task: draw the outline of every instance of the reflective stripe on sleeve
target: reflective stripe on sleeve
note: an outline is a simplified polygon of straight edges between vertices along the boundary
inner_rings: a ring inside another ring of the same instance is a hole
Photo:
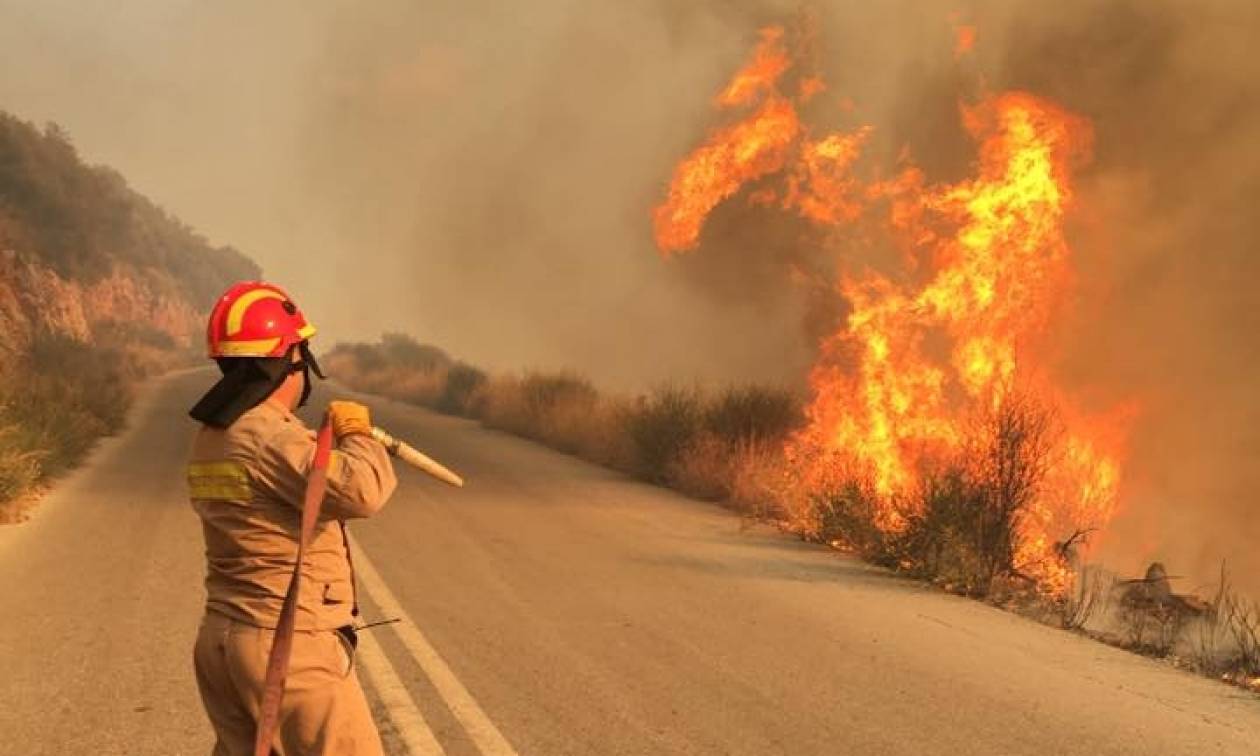
[[[249,474],[245,467],[239,463],[230,461],[210,462],[192,463],[188,465],[187,476],[190,498],[206,500],[245,500],[252,497]]]

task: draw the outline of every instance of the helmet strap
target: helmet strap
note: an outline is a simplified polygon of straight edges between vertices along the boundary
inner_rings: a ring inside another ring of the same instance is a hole
[[[304,379],[303,391],[298,404],[299,408],[306,405],[313,388],[311,376],[312,372],[321,379],[325,377],[318,363],[309,348],[308,341],[303,341],[297,346],[301,357],[301,368]]]

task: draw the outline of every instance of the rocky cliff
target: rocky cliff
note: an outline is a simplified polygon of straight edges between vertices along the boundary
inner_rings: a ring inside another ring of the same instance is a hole
[[[184,297],[168,275],[121,266],[114,268],[109,275],[90,283],[67,279],[53,269],[31,260],[23,260],[13,249],[0,250],[0,351],[10,358],[27,353],[37,333],[48,331],[65,335],[86,344],[105,324],[130,324],[138,329],[166,335],[175,348],[186,349],[198,344],[203,315]]]

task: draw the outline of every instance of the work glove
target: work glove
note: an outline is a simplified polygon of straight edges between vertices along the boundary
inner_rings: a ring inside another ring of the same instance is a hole
[[[368,407],[360,403],[349,401],[331,401],[328,406],[328,413],[334,435],[339,439],[347,435],[358,434],[370,435],[373,431]]]

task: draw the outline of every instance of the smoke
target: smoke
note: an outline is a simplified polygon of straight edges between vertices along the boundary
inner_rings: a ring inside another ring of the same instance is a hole
[[[1248,514],[1260,482],[1260,408],[1251,379],[1260,367],[1257,231],[1257,66],[1248,44],[1260,27],[1255,2],[1141,0],[816,2],[807,6],[771,0],[507,3],[316,0],[265,3],[138,0],[116,8],[62,0],[0,1],[0,107],[27,119],[61,122],[87,159],[114,165],[140,189],[215,240],[242,248],[296,295],[321,328],[324,343],[400,329],[491,368],[574,367],[613,387],[636,387],[667,379],[800,381],[819,336],[844,314],[828,280],[847,250],[818,242],[803,225],[733,200],[713,217],[700,254],[664,263],[652,250],[650,214],[676,164],[716,121],[711,99],[744,58],[762,24],[814,22],[811,55],[829,86],[814,118],[836,129],[873,124],[870,162],[888,166],[906,148],[934,181],[965,176],[975,149],[958,124],[958,102],[986,89],[1022,88],[1051,98],[1094,121],[1095,160],[1078,179],[1078,212],[1071,232],[1080,273],[1073,318],[1058,335],[1057,373],[1099,409],[1136,396],[1141,404],[1128,467],[1127,510],[1106,537],[1104,553],[1129,570],[1158,556],[1175,572],[1210,579],[1221,556],[1260,593],[1260,528]],[[954,23],[979,29],[974,55],[954,61]]]
[[[1095,121],[1095,165],[1082,182],[1075,241],[1080,277],[1076,317],[1062,332],[1062,374],[1103,404],[1132,394],[1141,404],[1128,465],[1127,509],[1105,535],[1103,555],[1137,572],[1143,560],[1159,558],[1184,578],[1179,590],[1197,590],[1215,578],[1222,558],[1245,590],[1260,596],[1260,522],[1254,516],[1260,484],[1260,399],[1253,380],[1260,366],[1260,309],[1252,286],[1260,277],[1260,228],[1253,209],[1260,194],[1260,105],[1256,83],[1260,67],[1249,48],[1260,25],[1260,8],[1253,3],[1059,2],[1054,14],[1026,9],[1012,13],[1010,28],[1037,31],[1013,36],[994,69],[1001,73],[996,85],[1024,87],[1056,98]]]

